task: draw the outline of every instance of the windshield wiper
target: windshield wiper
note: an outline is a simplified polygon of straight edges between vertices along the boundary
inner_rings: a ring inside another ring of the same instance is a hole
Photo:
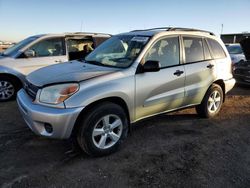
[[[86,63],[97,65],[102,65],[102,66],[104,65],[100,62],[96,61],[90,61],[84,60],[85,64]]]
[[[133,59],[129,57],[124,57],[120,58],[117,58],[109,59],[118,63],[122,63],[127,61],[131,61]]]

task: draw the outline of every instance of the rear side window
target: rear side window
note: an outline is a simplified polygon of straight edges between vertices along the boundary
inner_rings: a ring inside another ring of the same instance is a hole
[[[204,40],[203,39],[204,53],[205,60],[211,60],[212,59],[208,46],[206,41]]]
[[[183,37],[184,46],[185,54],[186,61],[184,62],[189,63],[194,62],[203,61],[204,59],[203,45],[202,38],[192,37]]]
[[[225,58],[226,56],[226,55],[223,49],[220,44],[216,41],[212,39],[207,38],[208,43],[212,52],[214,59],[216,59]]]

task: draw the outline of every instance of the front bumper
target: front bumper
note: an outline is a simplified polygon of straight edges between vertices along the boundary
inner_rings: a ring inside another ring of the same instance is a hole
[[[226,93],[231,90],[234,86],[236,82],[237,81],[233,78],[232,78],[228,80],[224,80],[225,86],[225,93]]]
[[[38,135],[54,138],[62,139],[66,139],[70,137],[72,131],[78,116],[83,109],[83,107],[76,108],[62,109],[55,108],[43,106],[38,104],[34,104],[31,99],[22,88],[18,93],[17,96],[17,101],[19,109],[25,121],[31,130]],[[53,128],[48,131],[45,127],[49,125]]]

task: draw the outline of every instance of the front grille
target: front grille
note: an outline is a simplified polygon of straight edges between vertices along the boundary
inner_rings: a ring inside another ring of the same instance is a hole
[[[27,81],[26,80],[24,87],[24,88],[27,93],[32,99],[33,100],[37,99],[36,98],[37,93],[39,89],[40,88],[36,86]]]

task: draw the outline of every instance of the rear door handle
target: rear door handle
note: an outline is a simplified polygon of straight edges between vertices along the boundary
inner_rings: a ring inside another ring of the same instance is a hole
[[[214,67],[214,65],[210,64],[206,67],[210,69]]]
[[[179,76],[184,73],[184,71],[176,70],[176,73],[175,71],[174,75]]]
[[[61,60],[55,60],[56,63],[61,63],[63,61]]]

